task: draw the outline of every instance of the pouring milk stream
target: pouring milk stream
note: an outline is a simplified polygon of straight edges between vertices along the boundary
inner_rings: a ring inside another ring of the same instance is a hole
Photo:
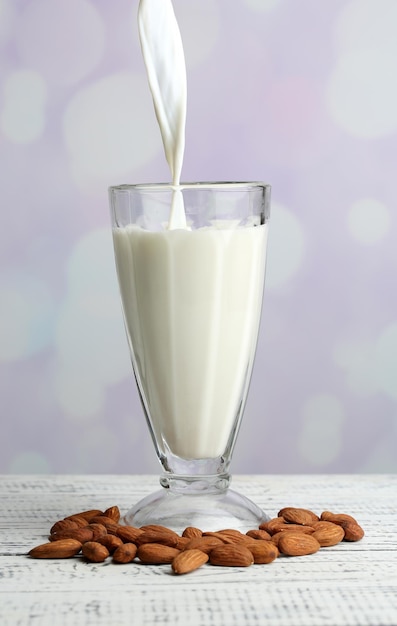
[[[138,25],[142,51],[155,110],[160,129],[167,161],[171,170],[172,182],[175,187],[173,196],[168,229],[186,228],[186,218],[184,209],[183,196],[179,187],[184,154],[187,92],[185,59],[182,41],[172,4],[170,0],[140,0],[138,15]]]
[[[217,458],[224,453],[234,424],[247,374],[253,359],[261,310],[268,224],[237,227],[228,221],[197,229],[187,228],[180,177],[183,159],[186,110],[186,72],[181,37],[170,0],[139,0],[139,27],[141,43],[157,118],[160,126],[166,157],[170,167],[174,191],[168,226],[160,231],[148,231],[135,224],[113,228],[115,254],[126,328],[141,387],[147,402],[156,439],[178,457],[185,459]]]

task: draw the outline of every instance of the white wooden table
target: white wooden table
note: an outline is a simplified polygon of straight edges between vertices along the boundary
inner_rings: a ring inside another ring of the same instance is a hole
[[[343,543],[310,556],[278,559],[270,565],[255,565],[248,568],[219,568],[208,565],[186,576],[172,576],[170,566],[149,566],[136,563],[124,565],[86,563],[80,558],[44,561],[30,559],[25,555],[31,547],[44,542],[50,527],[57,519],[84,509],[95,508],[103,509],[116,503],[124,513],[137,500],[158,488],[158,477],[137,476],[0,476],[0,626],[133,626],[171,625],[211,626],[397,626],[397,475],[285,476],[247,476],[234,478],[233,487],[250,497],[273,517],[283,505],[300,506],[319,512],[326,510],[349,513],[356,517],[367,533],[363,540],[355,544]]]

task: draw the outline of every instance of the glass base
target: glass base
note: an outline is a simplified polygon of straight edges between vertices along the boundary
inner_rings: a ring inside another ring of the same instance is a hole
[[[167,489],[161,489],[138,502],[124,517],[124,524],[138,527],[150,524],[161,524],[179,533],[189,526],[193,526],[205,531],[214,531],[231,528],[246,532],[251,529],[257,528],[261,523],[270,519],[258,506],[246,497],[230,489],[226,489],[219,492],[180,493]]]

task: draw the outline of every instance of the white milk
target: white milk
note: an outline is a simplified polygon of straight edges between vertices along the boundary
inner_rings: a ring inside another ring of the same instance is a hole
[[[173,454],[186,459],[215,458],[224,453],[243,397],[246,393],[253,360],[261,309],[267,232],[267,224],[262,226],[230,229],[168,230],[161,232],[147,232],[134,225],[113,230],[116,261],[127,332],[134,355],[135,371],[149,410],[157,440],[164,451],[168,447]]]

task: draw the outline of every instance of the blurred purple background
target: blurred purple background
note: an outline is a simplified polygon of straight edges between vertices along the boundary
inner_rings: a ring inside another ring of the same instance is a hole
[[[263,319],[250,395],[232,466],[233,473],[315,472],[397,472],[397,234],[396,213],[397,129],[397,1],[388,0],[175,0],[174,4],[185,46],[188,75],[188,114],[184,180],[263,180],[273,185],[273,202]],[[0,383],[1,413],[0,472],[136,473],[160,471],[137,396],[123,326],[113,258],[107,194],[108,185],[170,179],[148,89],[137,36],[137,0],[0,0],[0,184],[3,221],[0,231]]]

